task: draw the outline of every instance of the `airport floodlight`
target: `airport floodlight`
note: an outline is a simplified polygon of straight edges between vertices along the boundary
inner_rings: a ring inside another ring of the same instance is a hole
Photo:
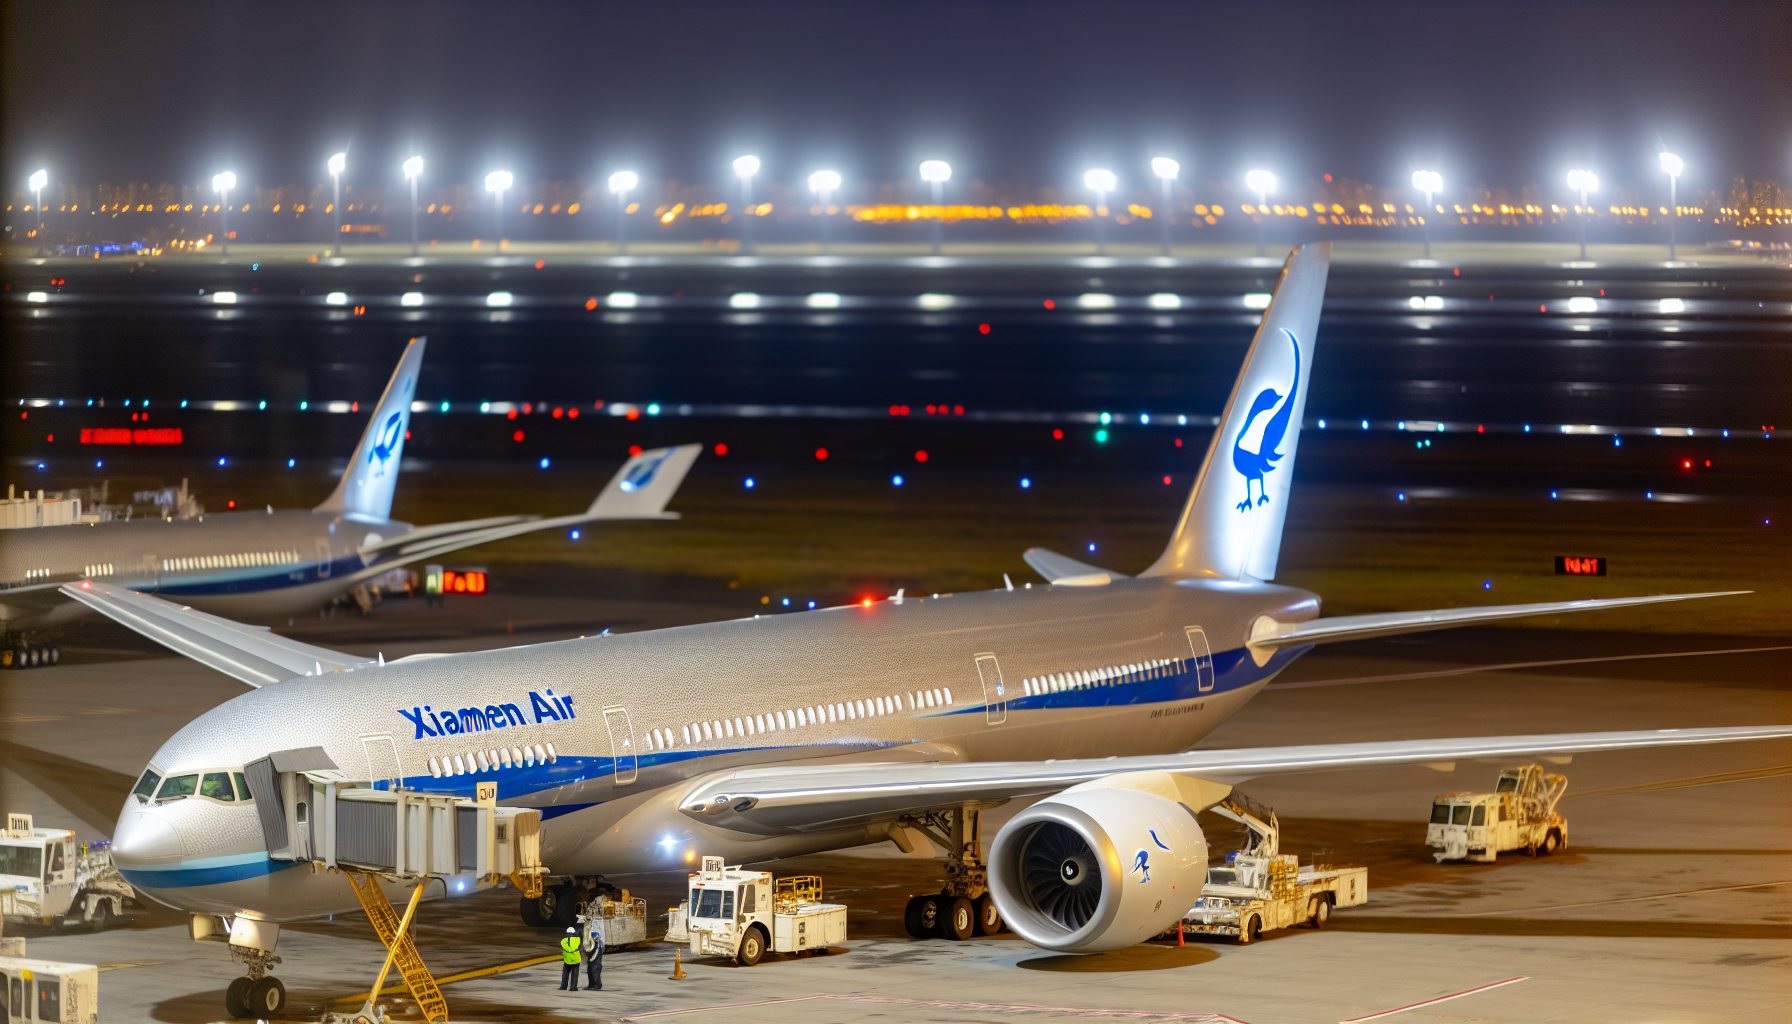
[[[1258,195],[1259,200],[1257,213],[1255,217],[1258,236],[1258,256],[1265,256],[1265,236],[1264,219],[1267,196],[1276,190],[1277,180],[1274,174],[1266,170],[1257,169],[1247,172],[1245,179],[1247,187]]]
[[[1174,182],[1180,171],[1180,164],[1176,160],[1165,157],[1152,158],[1150,165],[1153,172],[1161,181],[1163,197],[1160,219],[1162,236],[1162,254],[1166,257],[1171,256],[1173,195]]]
[[[226,171],[213,176],[213,189],[220,194],[221,232],[220,230],[221,252],[222,256],[228,256],[228,240],[229,236],[228,221],[229,204],[228,193],[236,187],[237,180],[234,172]]]
[[[1580,261],[1587,260],[1587,238],[1588,222],[1591,212],[1588,202],[1589,193],[1596,192],[1599,186],[1598,177],[1592,172],[1574,168],[1568,172],[1566,180],[1570,188],[1578,192],[1580,197]]]
[[[637,187],[639,183],[638,175],[631,171],[619,171],[611,175],[608,181],[609,190],[618,197],[618,252],[626,254],[626,237],[627,193]]]
[[[947,162],[938,160],[929,160],[921,163],[919,169],[920,176],[923,180],[934,183],[942,183],[950,179],[953,170]]]
[[[411,194],[412,241],[412,257],[419,256],[419,181],[423,168],[424,160],[419,156],[413,156],[403,161],[402,170],[410,185]]]
[[[1086,187],[1096,192],[1096,207],[1093,222],[1096,239],[1097,255],[1106,255],[1105,226],[1107,194],[1115,189],[1117,182],[1116,176],[1110,171],[1103,169],[1091,169],[1084,174],[1084,183]]]
[[[1424,193],[1426,197],[1421,223],[1424,240],[1424,258],[1429,260],[1431,256],[1429,229],[1429,222],[1433,208],[1433,198],[1436,193],[1441,192],[1443,185],[1441,175],[1434,171],[1419,170],[1412,173],[1412,184],[1415,189]]]
[[[752,253],[751,230],[751,218],[755,209],[752,199],[752,179],[760,170],[761,162],[755,155],[745,155],[735,159],[732,164],[733,170],[742,182],[742,203],[740,237],[740,248],[743,255]]]
[[[943,246],[943,224],[945,213],[943,199],[943,184],[951,178],[952,170],[947,162],[940,160],[928,160],[922,162],[919,167],[920,177],[931,184],[932,198],[936,213],[931,222],[932,250],[935,255],[941,254]]]
[[[328,173],[332,175],[340,175],[346,170],[346,153],[342,152],[338,152],[329,157],[327,164]]]
[[[28,179],[28,187],[34,194],[34,203],[37,216],[37,226],[36,235],[39,245],[38,256],[45,255],[44,230],[44,223],[41,194],[47,183],[47,170],[40,169],[32,173]]]
[[[1669,261],[1673,262],[1677,260],[1675,235],[1679,211],[1677,200],[1677,178],[1684,172],[1684,161],[1675,154],[1668,152],[1659,153],[1660,167],[1670,178],[1669,231]]]
[[[821,248],[824,253],[829,252],[829,199],[831,194],[840,188],[842,181],[840,174],[832,170],[821,170],[811,174],[808,180],[809,189],[817,193],[820,206],[820,228]]]
[[[486,190],[494,194],[494,207],[496,218],[497,241],[501,252],[503,246],[502,218],[503,206],[502,194],[511,188],[514,179],[510,171],[498,170],[488,174],[485,179]]]
[[[331,206],[335,219],[335,231],[332,237],[332,256],[341,257],[342,213],[340,178],[346,167],[346,153],[340,152],[331,156],[327,162],[327,169],[332,178],[333,188],[333,202]]]
[[[759,172],[761,165],[760,161],[756,156],[746,155],[737,158],[733,161],[732,166],[737,176],[744,178],[751,178]]]
[[[1117,182],[1116,176],[1110,171],[1099,169],[1093,169],[1086,172],[1084,178],[1085,186],[1102,195],[1111,192],[1116,188]]]

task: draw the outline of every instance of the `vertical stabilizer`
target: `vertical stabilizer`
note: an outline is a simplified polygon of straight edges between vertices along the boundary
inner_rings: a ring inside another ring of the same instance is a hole
[[[1247,356],[1174,534],[1162,556],[1141,576],[1205,577],[1274,579],[1313,359],[1316,332],[1329,268],[1330,242],[1319,242],[1296,248],[1289,257]]]
[[[347,470],[333,493],[316,511],[339,513],[380,520],[389,518],[406,436],[412,400],[426,345],[426,338],[416,337],[409,342],[350,460]]]

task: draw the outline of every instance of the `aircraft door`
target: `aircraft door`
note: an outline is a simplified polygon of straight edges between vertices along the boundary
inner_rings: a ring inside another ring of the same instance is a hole
[[[1198,691],[1204,693],[1209,692],[1214,688],[1215,680],[1213,661],[1209,644],[1201,626],[1189,626],[1185,631],[1191,648],[1193,664],[1197,677]]]
[[[631,721],[625,708],[618,707],[604,709],[604,719],[611,743],[611,749],[615,764],[615,785],[620,786],[635,783],[638,772],[638,764]]]
[[[1005,723],[1006,710],[1005,687],[997,659],[993,652],[975,655],[975,662],[985,700],[987,712],[987,724],[992,726]]]
[[[364,735],[360,737],[368,763],[368,780],[372,783],[386,781],[396,788],[402,785],[403,774],[394,738],[388,733]]]
[[[327,539],[320,538],[316,540],[317,564],[317,576],[321,579],[330,577],[332,572],[332,556],[330,544]]]

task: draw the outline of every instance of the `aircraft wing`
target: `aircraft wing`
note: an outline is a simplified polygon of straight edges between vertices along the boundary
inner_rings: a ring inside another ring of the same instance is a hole
[[[1541,615],[1611,609],[1656,603],[1745,594],[1751,591],[1735,591],[1641,596],[1634,597],[1396,612],[1322,618],[1296,623],[1282,623],[1266,616],[1258,619],[1253,626],[1249,644],[1259,648],[1272,648],[1363,639],[1453,627],[1482,622]]]
[[[1035,548],[1025,551],[1022,557],[1032,568],[1048,581],[1057,584],[1077,585],[1105,584],[1121,574],[1082,562],[1043,548]]]
[[[255,688],[289,678],[351,669],[375,663],[369,659],[303,643],[280,636],[263,627],[244,624],[102,582],[88,580],[61,586],[61,593],[167,647]]]
[[[1046,795],[1080,784],[1128,772],[1163,772],[1200,778],[1226,787],[1263,775],[1391,765],[1452,763],[1456,760],[1567,755],[1589,752],[1792,737],[1792,725],[1504,736],[1191,751],[1176,754],[1033,762],[972,762],[797,764],[723,772],[694,781],[679,802],[682,813],[698,821],[747,834],[784,835],[891,820],[899,815],[953,806]],[[1225,796],[1224,788],[1215,790],[1214,801]]]

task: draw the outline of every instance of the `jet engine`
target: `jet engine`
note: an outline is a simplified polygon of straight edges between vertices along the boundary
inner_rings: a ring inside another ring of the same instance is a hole
[[[1035,945],[1063,952],[1100,952],[1140,943],[1164,932],[1195,904],[1205,880],[1208,848],[1195,812],[1224,798],[1230,787],[1160,772],[1137,772],[1079,785],[1035,804],[1009,821],[993,839],[988,863],[988,885],[998,908],[1014,932]]]

